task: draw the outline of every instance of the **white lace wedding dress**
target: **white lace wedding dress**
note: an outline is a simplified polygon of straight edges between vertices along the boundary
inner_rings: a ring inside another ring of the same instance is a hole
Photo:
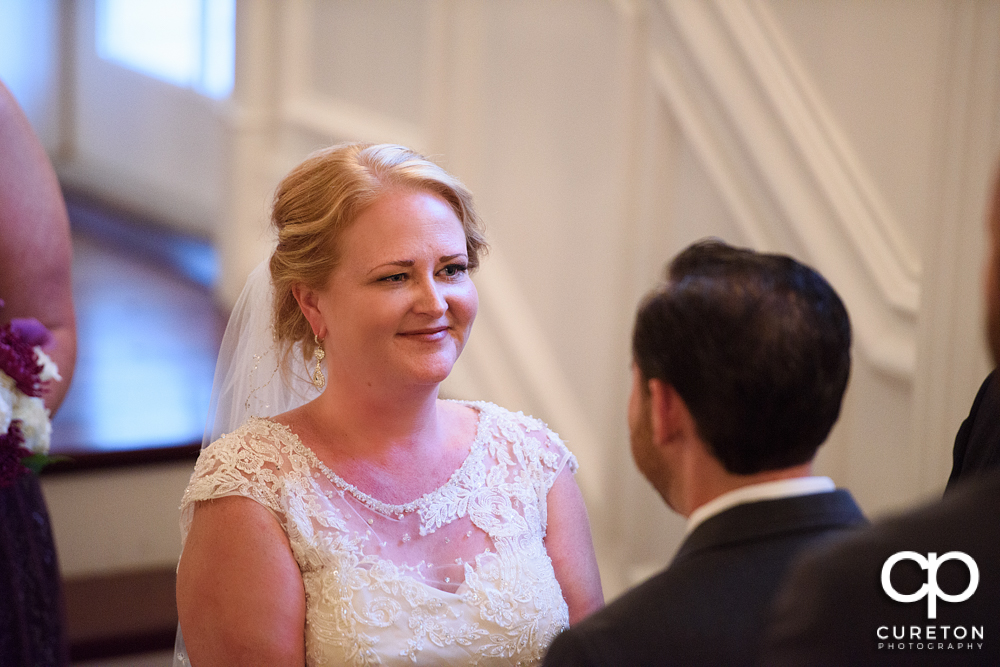
[[[186,539],[196,501],[234,495],[249,497],[270,509],[284,527],[303,577],[306,597],[305,643],[308,665],[536,665],[554,636],[569,624],[567,607],[544,546],[547,492],[565,466],[575,472],[576,462],[558,437],[539,421],[488,403],[466,403],[479,412],[477,433],[467,458],[443,486],[406,505],[389,505],[367,495],[334,474],[286,426],[256,417],[203,450],[182,501],[182,535]]]

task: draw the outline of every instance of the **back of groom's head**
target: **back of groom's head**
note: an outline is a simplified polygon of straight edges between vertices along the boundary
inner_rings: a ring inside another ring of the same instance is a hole
[[[810,461],[836,421],[849,376],[851,332],[848,314],[839,296],[819,273],[789,257],[732,247],[715,239],[695,243],[677,256],[668,267],[667,282],[647,296],[637,314],[633,337],[633,358],[644,380],[658,379],[674,387],[689,409],[701,438],[728,472],[743,475],[785,468]]]

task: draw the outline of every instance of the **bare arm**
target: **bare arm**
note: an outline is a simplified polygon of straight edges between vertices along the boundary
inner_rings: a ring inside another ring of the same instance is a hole
[[[569,620],[571,625],[603,607],[604,601],[588,518],[582,495],[571,471],[565,468],[557,477],[547,496],[548,527],[545,541],[546,549],[552,561],[556,576],[569,609]]]
[[[201,503],[197,506],[178,569],[177,599],[180,624],[191,663],[200,667],[235,665],[288,666],[302,667],[305,662],[305,597],[302,578],[285,533],[276,519],[266,508],[247,498],[227,497]]]
[[[76,355],[76,329],[71,280],[72,249],[66,208],[55,174],[42,147],[17,103],[5,86],[0,82],[0,297],[6,304],[0,312],[0,325],[18,317],[34,317],[52,332],[56,342],[47,351],[59,367],[62,382],[52,382],[44,403],[54,412],[62,402],[74,370]]]

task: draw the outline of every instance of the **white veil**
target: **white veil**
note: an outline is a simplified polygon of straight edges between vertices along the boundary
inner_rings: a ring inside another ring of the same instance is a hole
[[[310,381],[311,374],[301,353],[301,344],[296,344],[286,359],[290,366],[284,373],[279,369],[280,350],[274,338],[271,316],[273,293],[268,261],[264,260],[251,272],[230,316],[219,352],[202,446],[206,447],[224,434],[236,429],[251,416],[270,417],[287,411],[311,401],[321,393]],[[191,667],[178,624],[173,663],[173,667]]]
[[[297,343],[286,359],[291,366],[284,374],[279,370],[280,350],[274,339],[271,318],[273,291],[268,264],[266,259],[252,271],[232,311],[220,348],[202,446],[206,447],[220,436],[237,428],[251,416],[270,417],[290,410],[316,398],[320,392],[310,381],[311,374],[301,354],[301,345]]]

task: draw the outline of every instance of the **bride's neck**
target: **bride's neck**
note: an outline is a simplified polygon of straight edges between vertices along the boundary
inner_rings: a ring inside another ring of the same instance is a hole
[[[313,402],[313,414],[317,427],[336,433],[346,446],[356,442],[370,452],[372,448],[399,446],[417,446],[437,440],[440,435],[440,426],[438,418],[438,386],[420,387],[408,391],[384,392],[371,387],[343,386],[331,383],[317,400]]]

